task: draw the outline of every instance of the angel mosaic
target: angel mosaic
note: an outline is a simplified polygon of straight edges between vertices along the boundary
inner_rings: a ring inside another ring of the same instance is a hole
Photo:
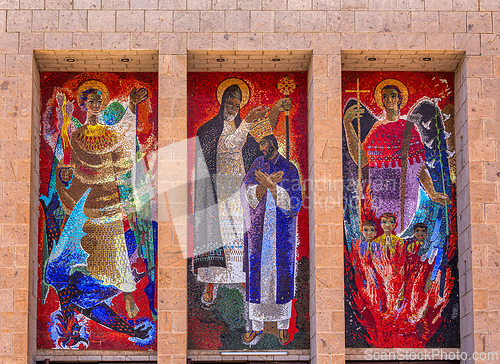
[[[456,223],[455,168],[452,115],[453,111],[453,76],[447,74],[393,73],[394,78],[382,73],[352,73],[343,74],[344,89],[343,142],[344,211],[346,246],[346,305],[351,318],[346,321],[347,343],[352,346],[399,347],[422,347],[443,339],[443,325],[457,325],[458,289],[456,259]],[[457,338],[453,332],[446,340],[454,346]]]
[[[40,220],[41,264],[39,316],[48,318],[48,332],[55,346],[49,346],[47,336],[39,325],[39,344],[57,348],[83,348],[116,349],[153,347],[156,329],[155,277],[157,234],[155,193],[156,189],[156,130],[156,111],[149,119],[151,101],[146,108],[139,105],[150,98],[155,82],[140,82],[132,77],[121,77],[116,74],[97,74],[99,79],[87,79],[95,74],[67,74],[65,84],[55,87],[53,81],[48,83],[42,123],[42,160],[50,163],[41,163],[40,199],[42,215]],[[119,339],[104,346],[97,340],[106,334]],[[139,121],[139,106],[148,125],[145,129]],[[105,83],[115,81],[111,91]],[[131,87],[123,92],[119,87]]]

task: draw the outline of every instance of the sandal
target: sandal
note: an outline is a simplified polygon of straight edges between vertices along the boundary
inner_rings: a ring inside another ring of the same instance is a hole
[[[287,329],[280,329],[279,332],[279,338],[280,342],[284,345],[290,340],[290,336]]]
[[[243,335],[243,342],[246,344],[251,345],[252,342],[256,339],[260,337],[260,336],[263,332],[263,330],[262,330],[259,332],[253,331],[252,329],[252,331]]]

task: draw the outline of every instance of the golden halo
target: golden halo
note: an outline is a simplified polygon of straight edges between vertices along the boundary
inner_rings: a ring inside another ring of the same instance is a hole
[[[238,78],[228,78],[220,83],[217,89],[217,99],[220,105],[221,104],[224,91],[229,87],[235,84],[238,85],[242,93],[242,98],[240,106],[240,109],[244,107],[247,103],[249,99],[249,94],[250,92],[247,83],[242,80]]]
[[[408,90],[406,86],[401,82],[395,79],[385,79],[378,84],[375,89],[374,93],[374,97],[377,104],[381,109],[385,110],[385,108],[382,99],[382,95],[381,93],[383,88],[388,85],[392,85],[398,87],[401,92],[401,99],[402,97],[400,108],[401,110],[405,106],[408,100]]]
[[[109,92],[106,86],[102,82],[95,80],[90,80],[81,84],[77,92],[77,101],[84,111],[86,111],[83,105],[84,101],[82,97],[84,92],[90,89],[96,89],[100,91],[102,95],[102,110],[106,107],[109,101],[110,97]]]

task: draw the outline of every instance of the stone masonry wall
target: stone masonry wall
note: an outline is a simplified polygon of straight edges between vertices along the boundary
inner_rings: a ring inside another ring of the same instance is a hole
[[[33,363],[36,358],[36,225],[38,210],[37,148],[39,141],[39,75],[33,51],[81,51],[89,56],[104,51],[121,51],[125,55],[141,50],[158,51],[160,148],[186,138],[186,82],[190,51],[254,52],[271,51],[313,51],[309,67],[309,114],[310,175],[313,180],[311,201],[311,361],[324,364],[343,363],[346,358],[344,346],[342,210],[341,191],[341,108],[340,101],[341,53],[346,50],[365,50],[385,54],[391,51],[406,51],[416,59],[423,53],[438,55],[447,50],[466,52],[456,71],[456,123],[459,223],[459,239],[462,351],[500,351],[500,18],[500,1],[492,0],[0,0],[0,362],[4,364]],[[164,218],[159,226],[158,363],[180,363],[186,362],[186,267],[181,244],[170,220],[168,206],[164,205],[159,212]],[[124,360],[129,353],[109,354],[80,352],[79,361],[87,358]],[[160,165],[180,165],[186,156],[170,154],[162,157]],[[412,57],[399,57],[393,66],[398,70]],[[85,64],[86,70],[100,71],[98,62]],[[247,62],[240,71],[253,71]],[[67,65],[61,64],[61,70],[69,70]]]

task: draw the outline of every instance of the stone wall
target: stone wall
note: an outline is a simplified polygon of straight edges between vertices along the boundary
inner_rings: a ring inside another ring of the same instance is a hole
[[[32,363],[37,357],[35,346],[36,329],[37,215],[39,119],[39,71],[98,70],[132,71],[157,69],[159,74],[159,125],[160,147],[166,147],[186,137],[186,71],[279,70],[309,70],[309,128],[311,194],[310,228],[311,260],[311,359],[317,363],[342,363],[347,358],[344,347],[342,213],[341,188],[341,120],[340,81],[342,69],[440,70],[456,72],[455,118],[457,151],[461,317],[462,351],[500,351],[500,37],[500,1],[494,0],[0,0],[0,361],[5,364]],[[179,234],[175,233],[166,202],[159,213],[163,217],[159,230],[158,350],[157,357],[159,363],[186,363],[186,267]],[[71,359],[122,360],[133,353],[82,352],[77,355],[61,352],[61,358]],[[121,64],[116,58],[140,56],[140,50],[154,55],[143,63]],[[160,162],[167,166],[182,164],[185,154],[165,154]],[[287,61],[279,66],[268,61],[275,53]],[[358,61],[343,61],[348,51],[359,55]],[[72,64],[63,61],[69,54],[81,60]],[[383,58],[383,63],[368,63],[367,57]],[[227,58],[229,62],[220,64],[213,60],[218,56]],[[450,51],[457,62],[445,62]],[[172,176],[165,176],[165,184],[172,183]],[[38,353],[38,359],[45,359],[47,353]],[[424,63],[421,57],[430,57],[432,61]]]

